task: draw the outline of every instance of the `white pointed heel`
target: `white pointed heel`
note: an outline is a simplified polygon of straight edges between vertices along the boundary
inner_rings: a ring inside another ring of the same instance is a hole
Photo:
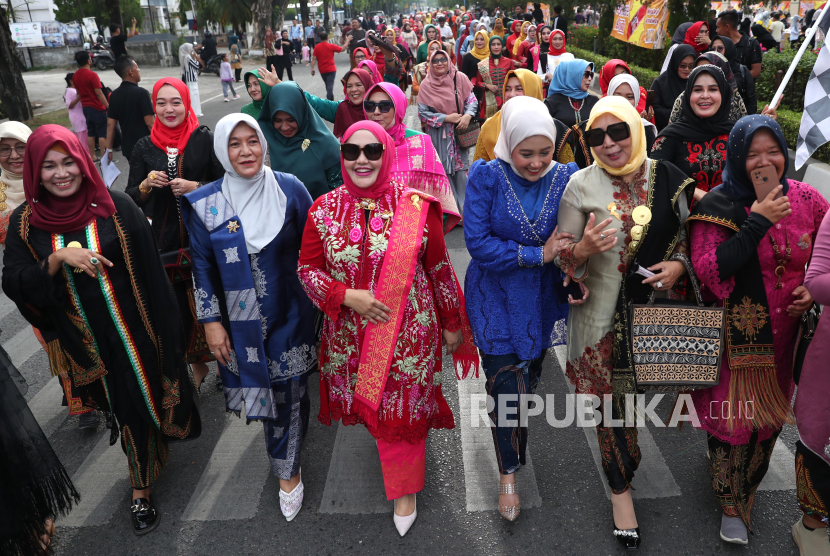
[[[405,535],[414,523],[417,517],[417,498],[416,496],[415,505],[415,509],[412,514],[405,516],[400,516],[395,513],[396,500],[393,506],[393,519],[395,526],[401,537]]]
[[[304,494],[304,486],[301,479],[299,483],[289,494],[279,489],[280,504],[280,508],[286,520],[290,522],[298,513],[302,506]]]

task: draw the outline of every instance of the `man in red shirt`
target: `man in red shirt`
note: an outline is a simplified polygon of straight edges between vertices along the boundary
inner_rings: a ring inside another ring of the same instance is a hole
[[[323,31],[318,35],[321,42],[315,46],[311,62],[311,71],[312,77],[315,73],[315,66],[319,63],[320,74],[326,85],[327,95],[327,100],[334,100],[333,87],[336,74],[336,68],[334,60],[334,54],[344,51],[340,46],[328,42],[328,36],[327,32]]]
[[[98,76],[90,69],[91,63],[89,55],[86,51],[80,51],[75,53],[75,60],[79,68],[73,76],[73,81],[82,105],[88,131],[88,145],[90,153],[95,153],[95,137],[97,137],[101,154],[105,152],[107,133],[107,114],[108,102],[102,91],[102,84]]]

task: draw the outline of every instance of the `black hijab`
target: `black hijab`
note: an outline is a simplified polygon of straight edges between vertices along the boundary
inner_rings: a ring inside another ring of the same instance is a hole
[[[674,33],[672,38],[671,45],[680,45],[684,44],[685,39],[685,35],[688,30],[695,22],[687,22],[678,26],[677,30]]]
[[[547,54],[549,53],[550,43],[549,39],[547,42],[541,40],[542,32],[546,27],[548,30],[552,30],[549,25],[545,25],[538,29],[537,34],[540,42],[539,53],[539,62],[543,73],[547,73]]]
[[[766,115],[752,115],[741,118],[734,126],[729,135],[726,163],[722,176],[723,183],[712,190],[718,190],[746,206],[750,206],[757,198],[754,186],[746,170],[746,160],[754,135],[761,129],[768,129],[773,135],[785,158],[784,172],[780,182],[783,186],[782,194],[786,194],[789,186],[786,176],[789,168],[789,160],[787,148],[787,143],[781,128],[776,121]]]
[[[737,80],[742,74],[741,65],[738,59],[738,53],[735,44],[730,38],[720,35],[715,38],[723,42],[725,49],[724,54],[735,77]]]
[[[658,85],[660,89],[660,96],[663,102],[670,108],[677,97],[685,90],[687,80],[679,78],[679,70],[680,62],[685,58],[690,56],[694,59],[698,58],[693,46],[681,44],[673,51],[670,61],[668,69],[653,82]]]
[[[713,51],[708,51],[700,55],[696,61],[696,63],[701,61],[702,58],[709,64],[717,66],[723,71],[724,75],[731,86],[737,91],[737,84],[732,69],[725,56]]]
[[[749,36],[750,34],[751,20],[748,16],[741,21],[739,32],[743,35]]]
[[[687,81],[683,98],[680,119],[676,122],[669,125],[660,132],[659,136],[666,136],[683,141],[696,142],[702,142],[709,141],[720,135],[729,134],[735,124],[734,120],[729,120],[733,91],[723,72],[719,67],[712,65],[704,65],[694,69]],[[691,104],[691,98],[695,80],[703,73],[707,73],[715,79],[721,94],[721,105],[713,116],[706,118],[699,117],[693,110]]]
[[[767,29],[760,24],[756,24],[751,27],[753,36],[762,46],[768,50],[776,48],[777,42]]]

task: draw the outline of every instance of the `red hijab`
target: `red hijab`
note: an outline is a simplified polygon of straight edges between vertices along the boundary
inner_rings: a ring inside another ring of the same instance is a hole
[[[25,197],[32,211],[30,221],[33,226],[51,233],[71,233],[82,229],[96,217],[107,218],[115,214],[115,207],[109,192],[91,158],[85,145],[82,145],[75,134],[63,126],[47,124],[36,129],[29,138],[24,163],[23,181]],[[82,173],[82,182],[78,191],[70,197],[63,198],[55,197],[41,185],[41,166],[47,154],[57,144],[75,160]]]
[[[367,130],[372,133],[385,148],[381,161],[381,166],[375,183],[368,188],[359,188],[352,180],[346,169],[344,160],[341,154],[341,171],[346,189],[357,199],[366,198],[377,199],[389,188],[392,168],[395,158],[395,142],[381,126],[373,121],[363,120],[350,126],[342,137],[341,143],[346,143],[354,133],[360,130]]]
[[[695,39],[699,36],[702,25],[707,25],[708,30],[708,23],[700,21],[693,24],[687,31],[684,38],[684,43],[693,47],[697,53],[701,53],[708,49],[709,45],[702,43],[697,43]]]
[[[608,88],[611,81],[615,75],[615,71],[617,67],[624,67],[627,71],[627,73],[631,74],[631,70],[625,61],[618,59],[612,59],[605,63],[600,73],[599,82],[603,97],[607,95]],[[636,109],[639,114],[645,110],[647,99],[647,91],[640,85],[640,100]]]
[[[360,104],[356,105],[351,102],[346,91],[346,87],[349,77],[353,75],[357,76],[363,85],[366,92],[370,90],[373,85],[373,79],[371,74],[367,71],[361,68],[357,68],[348,72],[342,80],[345,98],[338,106],[335,117],[333,131],[334,137],[341,137],[352,124],[365,119],[362,99]]]
[[[186,110],[185,119],[177,126],[172,128],[165,125],[159,117],[151,129],[151,140],[153,144],[166,153],[168,147],[179,149],[179,154],[183,154],[186,145],[194,131],[199,128],[199,122],[192,109],[189,89],[187,85],[179,79],[167,77],[157,81],[153,88],[153,105],[155,109],[158,92],[163,85],[171,85],[179,92]]]
[[[549,37],[549,42],[550,46],[548,51],[550,55],[558,56],[566,52],[566,35],[561,29],[557,29],[552,31]],[[563,41],[561,49],[557,49],[552,46],[552,40],[555,34],[558,34],[562,36]],[[539,41],[541,44],[541,27],[538,31],[539,35]],[[545,28],[545,24],[540,26]]]

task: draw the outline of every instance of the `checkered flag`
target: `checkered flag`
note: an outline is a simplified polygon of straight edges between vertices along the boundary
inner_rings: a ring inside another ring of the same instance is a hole
[[[796,169],[800,168],[815,151],[830,140],[830,52],[827,41],[821,49],[806,87],[804,105],[804,111],[802,116],[796,150]],[[830,26],[830,8],[822,13],[821,21],[818,26],[827,37]]]

